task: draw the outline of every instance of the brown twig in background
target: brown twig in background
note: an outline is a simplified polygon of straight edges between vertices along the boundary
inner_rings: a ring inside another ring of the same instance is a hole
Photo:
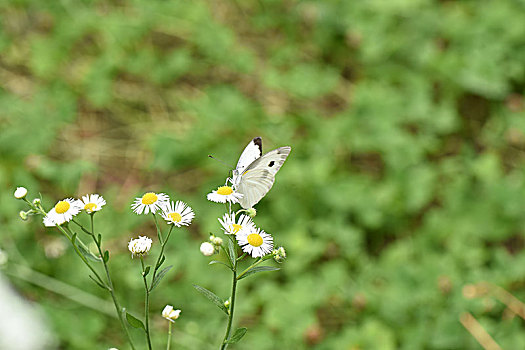
[[[460,315],[460,321],[467,330],[478,342],[485,350],[501,350],[501,348],[494,340],[486,331],[480,323],[468,312],[464,312],[464,313]]]

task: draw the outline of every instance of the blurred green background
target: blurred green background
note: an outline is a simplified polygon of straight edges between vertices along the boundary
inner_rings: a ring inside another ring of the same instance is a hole
[[[40,217],[21,223],[17,212],[25,207],[11,197],[16,185],[30,188],[30,199],[41,193],[48,208],[61,198],[98,192],[109,202],[95,220],[113,257],[110,262],[118,293],[129,310],[140,315],[143,301],[138,261],[131,260],[126,243],[139,233],[155,237],[150,220],[130,213],[132,199],[151,189],[188,202],[198,215],[192,227],[177,230],[169,243],[167,263],[175,266],[152,296],[154,341],[158,348],[165,346],[167,323],[159,314],[166,303],[184,310],[175,327],[174,346],[178,349],[216,349],[227,325],[224,315],[190,286],[194,282],[228,297],[231,275],[199,254],[199,244],[219,228],[217,220],[224,207],[207,201],[204,195],[223,182],[229,169],[207,157],[210,153],[232,165],[253,136],[262,136],[265,151],[284,145],[292,145],[292,153],[277,176],[276,185],[257,206],[256,222],[287,248],[288,258],[281,271],[256,275],[241,282],[235,324],[249,329],[243,341],[231,349],[476,349],[482,348],[460,321],[460,315],[470,312],[504,349],[525,349],[524,322],[493,294],[473,295],[471,285],[487,280],[525,301],[524,203],[525,195],[525,4],[524,0],[486,1],[375,0],[371,1],[196,1],[164,0],[138,1],[0,0],[0,247],[10,255],[6,273],[19,292],[43,308],[64,349],[126,348],[117,320],[49,289],[52,285],[44,281],[38,286],[25,280],[18,266],[24,266],[109,301],[108,296],[87,278],[87,270],[56,231],[42,228]]]

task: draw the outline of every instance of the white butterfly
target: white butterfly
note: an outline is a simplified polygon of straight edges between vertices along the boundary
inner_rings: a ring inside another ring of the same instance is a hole
[[[262,155],[262,139],[256,136],[245,148],[240,157],[236,167],[233,171],[233,177],[232,182],[237,192],[244,194],[240,201],[240,205],[245,209],[251,208],[263,198],[271,188],[275,180],[275,176],[290,153],[291,147],[287,146],[278,148]]]

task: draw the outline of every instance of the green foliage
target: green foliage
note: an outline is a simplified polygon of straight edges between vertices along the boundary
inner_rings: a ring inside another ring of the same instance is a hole
[[[21,0],[0,3],[0,81],[0,220],[2,227],[1,249],[8,251],[11,264],[22,264],[104,299],[108,295],[87,277],[88,271],[54,230],[43,228],[38,218],[22,223],[11,192],[20,184],[30,189],[30,200],[41,192],[46,209],[58,199],[97,191],[109,202],[96,217],[96,231],[100,230],[118,295],[131,314],[142,311],[140,271],[126,249],[126,242],[138,233],[155,237],[155,229],[128,210],[132,199],[149,189],[186,201],[196,210],[195,225],[175,231],[164,255],[172,267],[151,299],[153,342],[157,348],[164,346],[167,323],[159,315],[166,303],[184,310],[174,326],[177,349],[215,349],[225,328],[224,318],[196,293],[191,284],[207,285],[221,296],[230,292],[230,272],[200,256],[198,246],[211,233],[220,234],[216,218],[223,214],[223,207],[206,202],[205,194],[224,182],[228,169],[206,156],[212,154],[233,166],[247,141],[262,135],[266,151],[282,145],[292,145],[292,153],[277,176],[275,186],[257,206],[256,223],[274,236],[275,242],[285,247],[289,257],[276,273],[260,274],[241,282],[234,325],[251,329],[237,347],[256,349],[479,349],[479,345],[458,320],[463,312],[470,312],[504,349],[524,348],[523,321],[508,316],[505,306],[492,295],[468,300],[463,293],[464,286],[484,281],[500,286],[525,302],[525,208],[525,34],[523,2],[510,0],[486,2],[402,0],[380,1],[246,1],[224,2],[184,1],[58,1]],[[126,348],[117,320],[10,275],[10,280],[21,293],[42,306],[64,349]],[[131,330],[138,340],[142,330]]]

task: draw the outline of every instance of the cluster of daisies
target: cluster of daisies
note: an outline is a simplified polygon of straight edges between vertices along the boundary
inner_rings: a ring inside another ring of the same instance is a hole
[[[223,231],[227,235],[234,235],[238,245],[242,248],[243,252],[250,255],[254,258],[260,258],[272,253],[275,259],[278,255],[283,258],[277,262],[281,262],[285,257],[284,248],[279,247],[279,251],[283,254],[277,254],[277,250],[273,250],[274,245],[272,236],[256,226],[253,220],[257,211],[253,208],[240,210],[236,213],[226,213],[223,217],[218,219]],[[220,187],[207,195],[207,199],[213,202],[235,204],[243,197],[243,194],[236,192],[234,188],[225,185]],[[206,256],[210,256],[218,252],[223,241],[212,235],[208,242],[203,242],[200,247],[201,253]],[[242,211],[247,214],[241,214]]]

